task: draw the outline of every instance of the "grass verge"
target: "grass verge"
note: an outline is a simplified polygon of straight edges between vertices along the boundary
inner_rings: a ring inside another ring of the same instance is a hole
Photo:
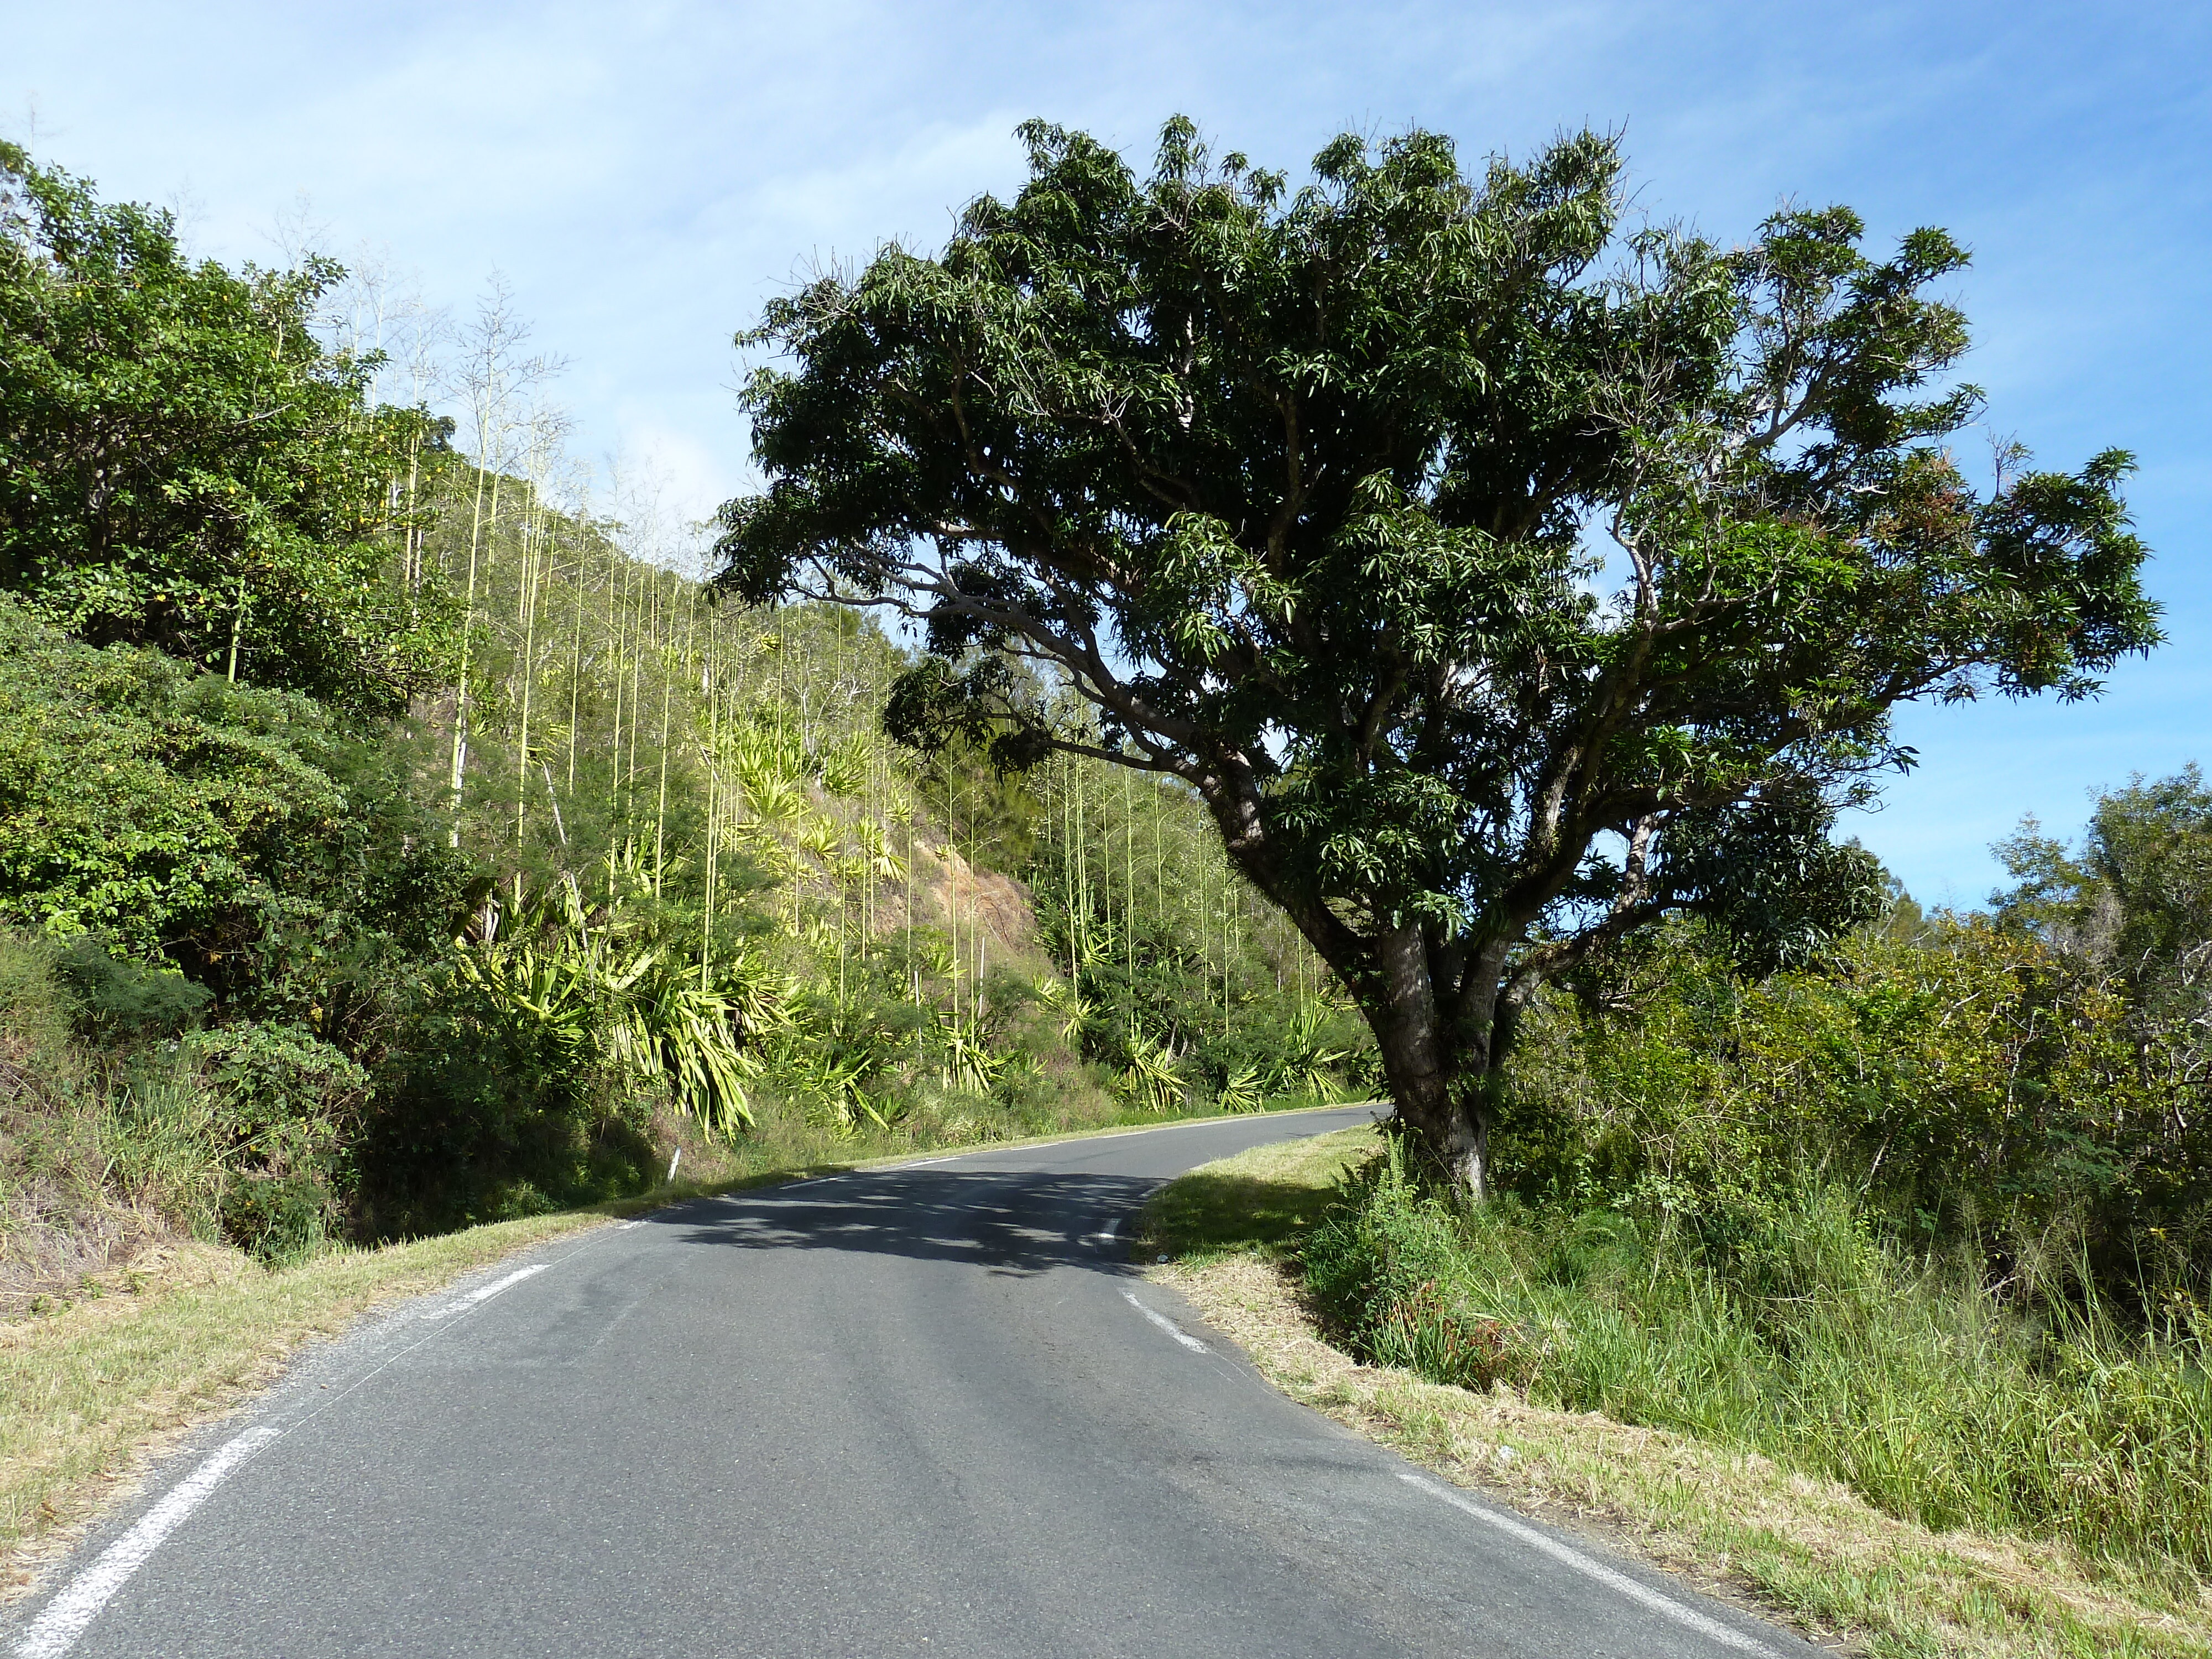
[[[1140,1245],[1172,1259],[1153,1274],[1182,1292],[1282,1390],[1463,1486],[1483,1490],[1556,1525],[1597,1532],[1616,1547],[1771,1614],[1810,1637],[1887,1659],[1946,1655],[2212,1656],[2212,1607],[2168,1581],[2085,1562],[2065,1547],[1959,1529],[1940,1533],[1879,1510],[1838,1483],[1790,1470],[1767,1458],[1683,1434],[1541,1407],[1503,1384],[1485,1392],[1425,1382],[1407,1370],[1363,1364],[1330,1343],[1291,1261],[1297,1240],[1326,1208],[1341,1172],[1376,1150],[1373,1131],[1357,1130],[1266,1148],[1200,1169],[1164,1189],[1147,1212]]]
[[[546,1240],[690,1198],[939,1153],[981,1152],[1211,1120],[1218,1114],[1182,1119],[1130,1118],[1084,1132],[938,1147],[915,1141],[888,1153],[862,1143],[839,1158],[820,1146],[698,1147],[683,1168],[695,1177],[595,1208],[505,1221],[379,1249],[337,1249],[301,1265],[270,1271],[238,1250],[185,1239],[140,1253],[119,1270],[86,1276],[58,1311],[0,1325],[0,1605],[21,1595],[92,1517],[125,1492],[179,1433],[227,1412],[274,1380],[302,1345],[335,1334],[378,1304],[434,1291],[460,1274]]]

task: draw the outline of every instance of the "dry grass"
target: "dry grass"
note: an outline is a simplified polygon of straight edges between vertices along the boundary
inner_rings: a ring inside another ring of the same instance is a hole
[[[2089,1568],[2062,1547],[1959,1532],[1939,1534],[1879,1511],[1838,1484],[1790,1472],[1766,1459],[1674,1433],[1538,1407],[1504,1389],[1485,1394],[1425,1382],[1406,1370],[1363,1365],[1329,1344],[1283,1258],[1273,1222],[1238,1249],[1229,1218],[1212,1200],[1195,1207],[1206,1222],[1182,1257],[1153,1274],[1182,1292],[1283,1391],[1464,1486],[1481,1489],[1553,1524],[1603,1533],[1613,1545],[1777,1617],[1813,1638],[1875,1655],[2212,1656],[2212,1605],[2178,1600],[2167,1586]],[[1216,1196],[1261,1186],[1293,1189],[1272,1205],[1277,1214],[1304,1208],[1295,1189],[1325,1190],[1366,1132],[1348,1132],[1211,1164],[1184,1180]],[[1166,1223],[1179,1200],[1171,1186],[1150,1216],[1152,1243],[1176,1249],[1186,1243]]]
[[[434,1290],[465,1272],[550,1237],[603,1224],[602,1215],[574,1212],[505,1223],[384,1249],[335,1252],[293,1268],[267,1271],[238,1251],[190,1242],[144,1250],[125,1268],[84,1280],[66,1311],[0,1327],[0,1602],[15,1598],[100,1510],[123,1494],[178,1433],[227,1411],[273,1380],[301,1346],[335,1334],[380,1302]]]
[[[178,1434],[227,1412],[274,1380],[303,1344],[337,1334],[377,1304],[433,1291],[463,1273],[550,1238],[694,1196],[856,1167],[825,1145],[702,1146],[694,1140],[675,1185],[593,1212],[568,1212],[501,1223],[374,1250],[338,1250],[295,1267],[268,1271],[237,1250],[189,1241],[154,1244],[115,1270],[76,1275],[58,1311],[0,1325],[0,1604],[20,1595],[93,1516],[123,1495]],[[1142,1131],[1158,1121],[963,1148],[983,1151]],[[866,1160],[866,1168],[945,1149],[924,1143]],[[847,1154],[876,1150],[845,1144]]]

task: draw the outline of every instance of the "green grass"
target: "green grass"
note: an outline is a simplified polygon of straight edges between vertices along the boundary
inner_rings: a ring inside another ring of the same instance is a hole
[[[1188,1294],[1285,1391],[1456,1479],[1546,1514],[1606,1521],[1615,1542],[1873,1654],[2203,1655],[2212,1652],[2212,1592],[2186,1558],[2203,1540],[2190,1517],[2205,1446],[2195,1402],[2203,1373],[2173,1370],[2174,1353],[2103,1334],[2023,1373],[2018,1328],[1990,1308],[1863,1249],[1807,1237],[1796,1266],[1826,1292],[1799,1285],[1781,1305],[1750,1307],[1711,1273],[1670,1276],[1667,1245],[1587,1218],[1542,1217],[1501,1205],[1471,1217],[1367,1185],[1317,1227],[1310,1220],[1348,1165],[1371,1160],[1376,1139],[1364,1130],[1268,1148],[1192,1172],[1157,1195],[1146,1218],[1148,1241],[1176,1259],[1157,1272]],[[2062,1463],[2082,1510],[2041,1527],[1990,1519],[1969,1504],[1930,1525],[1929,1471],[2028,1471]],[[2143,1516],[2136,1486],[2166,1494],[2173,1516]]]
[[[1838,1480],[1887,1512],[1939,1529],[1966,1528],[2059,1540],[2118,1570],[2168,1574],[2196,1593],[2212,1575],[2212,1379],[2202,1322],[2154,1334],[2124,1331],[2095,1305],[2023,1308],[1987,1291],[1970,1267],[1905,1260],[1879,1244],[1850,1193],[1814,1188],[1778,1200],[1759,1230],[1718,1250],[1613,1212],[1540,1211],[1503,1200],[1469,1212],[1424,1195],[1386,1168],[1303,1242],[1305,1281],[1364,1356],[1449,1383],[1510,1382],[1538,1403],[1686,1432],[1762,1453],[1808,1474]]]
[[[1374,1129],[1364,1127],[1305,1139],[1275,1143],[1190,1173],[1162,1189],[1146,1212],[1139,1243],[1170,1249],[1180,1257],[1200,1261],[1248,1250],[1278,1257],[1314,1226],[1340,1192],[1343,1176],[1373,1155],[1377,1142]]]

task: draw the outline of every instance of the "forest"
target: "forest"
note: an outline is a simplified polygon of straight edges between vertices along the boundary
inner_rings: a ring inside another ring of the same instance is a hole
[[[1008,775],[975,744],[920,751],[884,734],[884,699],[913,652],[852,612],[804,604],[748,607],[701,579],[708,529],[672,517],[651,477],[573,455],[556,374],[497,288],[459,324],[319,254],[278,270],[193,259],[167,220],[9,150],[0,160],[0,323],[7,341],[0,476],[0,982],[8,1047],[0,1058],[0,1304],[9,1316],[66,1304],[80,1283],[167,1236],[222,1238],[267,1262],[648,1191],[767,1171],[1130,1121],[1356,1097],[1370,1078],[1362,1026],[1294,930],[1231,872],[1187,792],[1090,761]]]

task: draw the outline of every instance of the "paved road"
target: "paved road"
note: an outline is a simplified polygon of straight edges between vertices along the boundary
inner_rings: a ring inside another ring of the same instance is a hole
[[[18,1610],[6,1637],[16,1652],[169,1659],[361,1659],[362,1656],[1070,1656],[1624,1655],[1644,1658],[1813,1650],[1741,1614],[1413,1475],[1404,1462],[1274,1394],[1175,1297],[1143,1281],[1101,1230],[1130,1219],[1160,1179],[1249,1146],[1359,1121],[1354,1111],[1240,1119],[956,1158],[690,1203],[520,1257],[316,1353],[258,1408],[179,1457],[140,1504],[88,1539],[53,1593]]]

